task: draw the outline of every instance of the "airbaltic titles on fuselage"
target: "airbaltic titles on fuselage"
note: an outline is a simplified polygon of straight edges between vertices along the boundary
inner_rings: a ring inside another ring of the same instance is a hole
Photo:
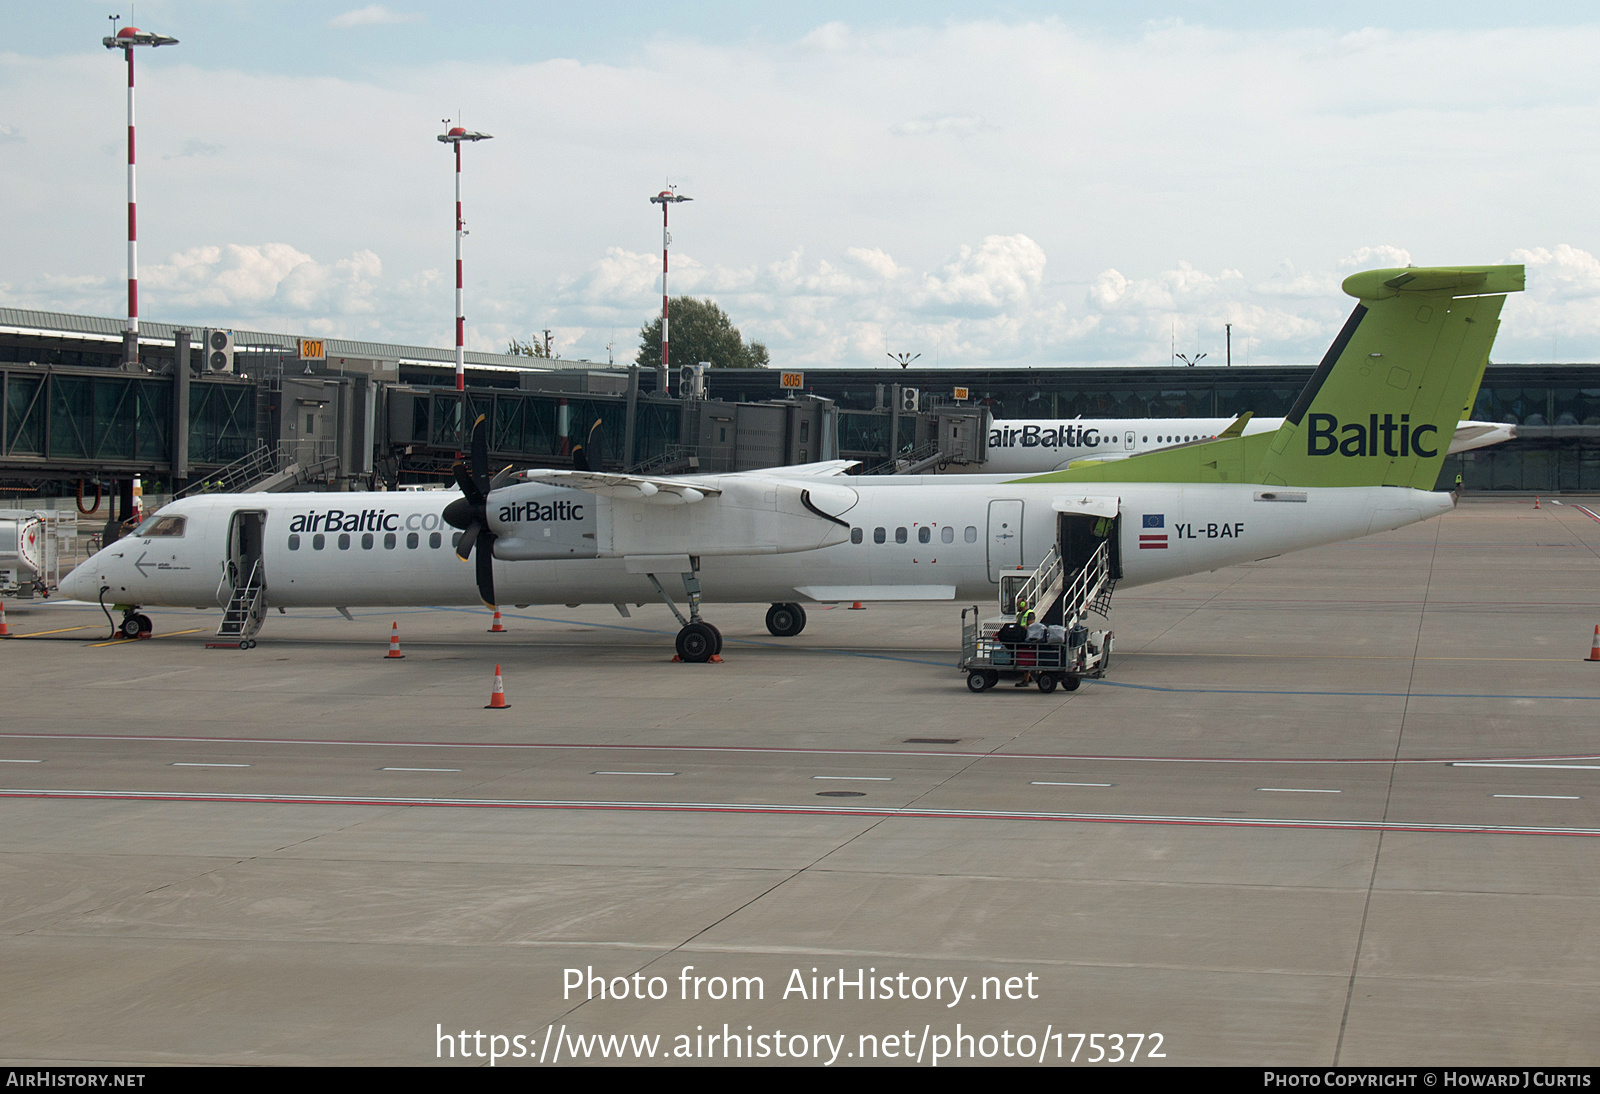
[[[391,513],[380,508],[355,511],[332,509],[320,513],[314,510],[292,516],[289,532],[323,532],[430,531],[440,529],[442,522],[441,514],[413,512],[406,514]]]
[[[988,446],[992,448],[1033,447],[1055,448],[1098,447],[1102,442],[1099,428],[1068,424],[1052,428],[1042,427],[1036,424],[1030,424],[1017,428],[1002,425],[990,430]]]

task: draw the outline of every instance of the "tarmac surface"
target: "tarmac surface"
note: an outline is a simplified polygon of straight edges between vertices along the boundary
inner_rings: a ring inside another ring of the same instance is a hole
[[[154,639],[111,643],[98,607],[11,604],[0,666],[0,1061],[30,1064],[489,1064],[633,1062],[653,1045],[656,1062],[933,1065],[1113,1062],[1200,1064],[1596,1065],[1600,1051],[1600,665],[1585,662],[1600,610],[1600,523],[1573,506],[1489,498],[1396,533],[1116,594],[1111,675],[1071,693],[1007,687],[973,696],[955,667],[961,604],[813,608],[798,638],[771,638],[760,605],[707,607],[725,635],[724,664],[672,664],[673,624],[664,606],[509,609],[500,635],[481,609],[273,613],[254,650],[207,650],[219,612],[153,611]],[[502,665],[509,711],[486,710],[495,664]],[[383,658],[393,620],[405,659]]]

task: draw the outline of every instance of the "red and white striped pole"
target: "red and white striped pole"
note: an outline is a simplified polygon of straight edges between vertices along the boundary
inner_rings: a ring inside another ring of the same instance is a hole
[[[450,128],[445,134],[438,136],[438,141],[454,145],[455,160],[455,230],[456,310],[455,379],[457,391],[464,391],[464,290],[462,248],[462,240],[466,232],[462,210],[461,187],[461,142],[492,139],[490,134],[468,131],[458,125]]]
[[[663,213],[663,265],[662,288],[661,364],[664,372],[669,368],[669,342],[668,259],[670,240],[668,228],[668,206],[672,203],[690,201],[694,199],[675,193],[669,188],[650,198],[650,202],[661,205]]]
[[[135,138],[135,74],[134,47],[177,44],[178,39],[149,32],[131,26],[115,31],[114,35],[103,38],[103,45],[108,49],[122,49],[126,55],[127,71],[127,185],[128,231],[127,251],[128,315],[125,337],[125,367],[137,367],[138,358],[137,222],[136,211]]]

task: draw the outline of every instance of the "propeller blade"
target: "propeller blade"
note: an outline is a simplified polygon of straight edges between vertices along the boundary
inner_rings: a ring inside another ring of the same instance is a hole
[[[510,483],[513,474],[512,465],[508,465],[495,474],[490,483],[490,492],[500,489]]]
[[[482,523],[474,521],[464,530],[456,549],[456,554],[462,561],[466,561],[471,557],[473,545],[485,529]]]
[[[580,471],[587,471],[591,470],[588,462],[586,449],[583,444],[578,444],[572,448],[571,453],[574,469]]]
[[[488,432],[485,415],[480,415],[475,422],[473,427],[470,452],[472,476],[480,493],[487,494],[491,479],[488,460]]]
[[[602,420],[597,418],[591,427],[585,443],[585,457],[587,465],[584,469],[596,472],[603,472],[603,443],[604,439],[601,430]]]
[[[452,470],[456,483],[461,489],[465,500],[474,508],[482,506],[485,501],[485,492],[481,490],[471,474],[466,464],[459,462],[453,465]]]
[[[496,608],[498,603],[495,594],[492,563],[493,559],[492,547],[495,537],[493,533],[485,531],[478,539],[476,555],[476,577],[478,590],[483,603],[490,608]]]

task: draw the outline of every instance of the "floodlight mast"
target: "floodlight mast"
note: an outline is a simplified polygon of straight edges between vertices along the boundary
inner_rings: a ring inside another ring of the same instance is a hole
[[[669,365],[669,312],[667,283],[668,279],[668,254],[670,242],[670,235],[668,231],[668,208],[671,203],[679,203],[695,199],[677,194],[670,186],[648,200],[652,203],[661,205],[663,214],[663,246],[661,356],[661,365],[664,376]]]
[[[127,66],[127,139],[128,269],[128,316],[124,339],[124,367],[137,368],[138,351],[137,234],[135,160],[135,75],[134,48],[140,46],[154,47],[179,43],[175,38],[141,30],[132,26],[116,29],[119,16],[111,16],[113,34],[102,39],[104,48],[124,50]]]
[[[455,161],[455,216],[456,318],[455,374],[456,390],[464,392],[464,294],[462,240],[466,232],[462,211],[461,184],[461,143],[493,139],[490,134],[469,131],[456,124],[437,137],[438,141],[453,145]],[[450,119],[442,119],[448,125]]]

